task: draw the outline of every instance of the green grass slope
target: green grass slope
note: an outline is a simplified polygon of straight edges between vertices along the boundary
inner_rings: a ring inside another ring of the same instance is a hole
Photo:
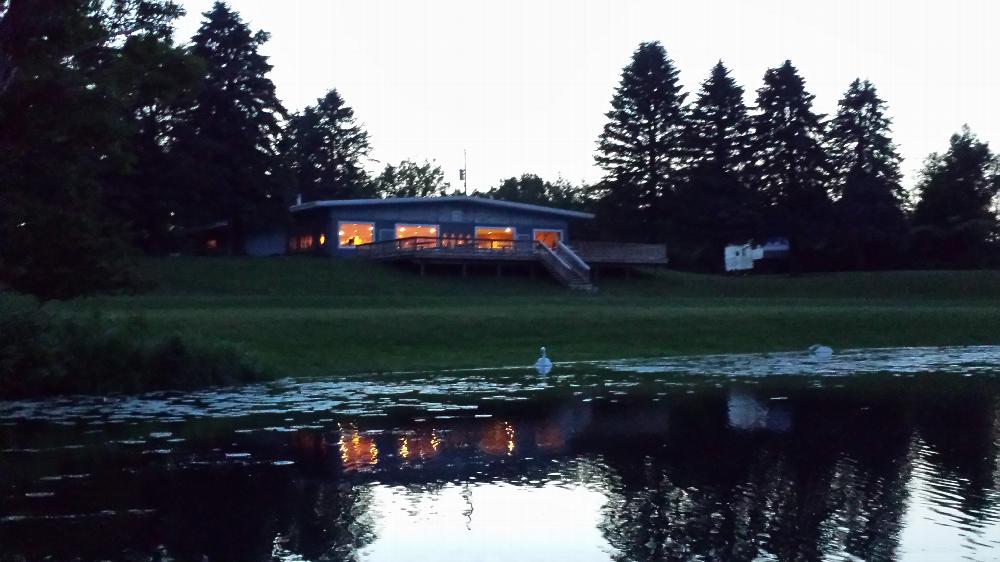
[[[1000,343],[1000,271],[847,273],[800,276],[723,277],[662,271],[628,279],[610,278],[599,280],[599,294],[575,294],[544,279],[420,275],[384,265],[310,258],[234,259],[226,258],[173,258],[144,261],[141,270],[158,288],[140,296],[106,297],[46,305],[58,314],[78,315],[96,310],[111,316],[142,315],[150,330],[210,343],[221,343],[245,350],[276,376],[356,373],[372,371],[523,365],[533,362],[539,346],[546,345],[555,361],[704,353],[792,350],[820,342],[837,347],[861,347]]]

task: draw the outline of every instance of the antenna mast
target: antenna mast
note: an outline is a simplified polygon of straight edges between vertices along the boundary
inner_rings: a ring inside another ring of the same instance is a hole
[[[468,196],[467,173],[467,150],[463,148],[463,168],[461,171],[461,178],[464,183],[464,195]]]

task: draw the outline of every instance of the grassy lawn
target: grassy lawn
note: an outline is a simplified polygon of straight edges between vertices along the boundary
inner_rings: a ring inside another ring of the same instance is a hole
[[[667,355],[803,349],[817,341],[837,347],[979,344],[1000,344],[1000,272],[901,272],[734,278],[663,271],[629,279],[602,279],[599,294],[575,294],[543,279],[479,277],[464,279],[446,274],[423,277],[387,266],[306,258],[241,259],[173,258],[143,261],[143,273],[157,284],[155,291],[139,296],[98,298],[46,305],[58,314],[84,314],[96,310],[113,317],[141,315],[154,332],[178,333],[188,338],[232,344],[254,356],[268,372],[278,376],[530,364],[537,355],[537,347],[546,345],[555,361]]]

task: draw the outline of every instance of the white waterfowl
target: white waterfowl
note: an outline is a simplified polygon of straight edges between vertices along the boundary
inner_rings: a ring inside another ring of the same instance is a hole
[[[540,348],[541,355],[535,363],[535,368],[539,374],[543,375],[547,375],[551,370],[553,365],[551,361],[547,356],[545,346]]]
[[[833,352],[832,348],[827,346],[818,344],[813,344],[815,345],[810,346],[809,349],[813,356],[819,359],[828,359],[832,356]]]

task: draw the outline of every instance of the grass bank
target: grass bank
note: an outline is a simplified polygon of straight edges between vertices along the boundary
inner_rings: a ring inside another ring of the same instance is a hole
[[[1000,271],[847,273],[789,277],[721,277],[662,271],[630,279],[602,278],[598,294],[576,294],[543,280],[517,278],[430,276],[426,278],[386,266],[305,258],[242,259],[173,258],[144,261],[141,271],[158,286],[146,295],[96,298],[46,305],[51,313],[73,317],[99,312],[113,318],[139,314],[150,331],[165,336],[178,335],[193,342],[233,347],[247,353],[267,372],[277,376],[529,364],[536,356],[537,347],[545,344],[556,361],[687,354],[790,350],[820,342],[837,347],[985,344],[1000,343]]]

